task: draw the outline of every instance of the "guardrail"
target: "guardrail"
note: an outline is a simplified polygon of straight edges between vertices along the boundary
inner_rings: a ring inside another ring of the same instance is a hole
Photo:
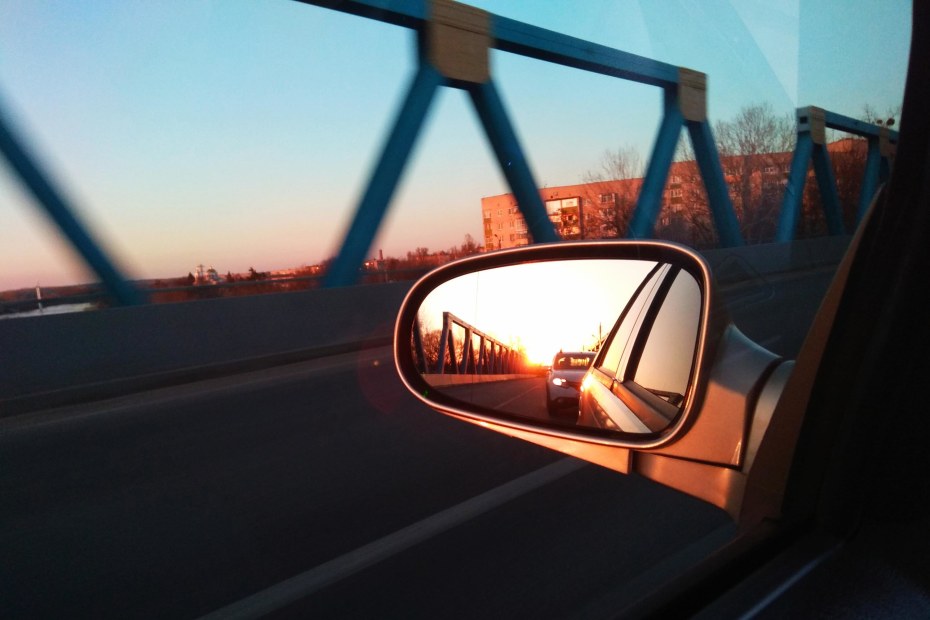
[[[660,211],[662,194],[682,128],[688,131],[720,244],[725,247],[740,246],[743,242],[706,112],[706,74],[618,50],[530,25],[447,0],[297,0],[310,4],[415,30],[418,44],[418,66],[335,260],[323,279],[326,287],[354,284],[360,277],[359,267],[369,251],[436,93],[441,86],[463,89],[468,93],[502,171],[515,196],[534,242],[557,241],[558,237],[546,213],[529,166],[490,72],[489,53],[493,49],[661,88],[663,92],[663,116],[626,236],[633,238],[651,237]],[[779,242],[793,239],[809,162],[813,161],[830,235],[844,233],[835,183],[823,137],[824,128],[838,129],[868,138],[869,149],[858,213],[859,218],[890,169],[898,133],[817,108],[801,108],[798,112],[798,138],[777,232]],[[76,215],[74,209],[13,132],[0,101],[0,150],[33,196],[101,280],[109,295],[120,305],[146,302],[146,295],[125,279]]]
[[[436,374],[488,375],[514,374],[522,371],[524,364],[524,357],[520,352],[478,329],[447,311],[443,313],[443,324],[437,344],[438,348],[435,362],[429,358],[425,350],[423,336],[419,322],[415,327],[413,334],[415,358],[421,374],[431,371]],[[456,325],[464,331],[460,348],[461,356],[458,360],[453,330]],[[474,340],[478,339],[476,354]]]

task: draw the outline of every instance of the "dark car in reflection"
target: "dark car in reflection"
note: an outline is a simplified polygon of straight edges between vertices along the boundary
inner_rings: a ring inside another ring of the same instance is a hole
[[[673,265],[660,264],[647,275],[621,313],[582,382],[578,419],[578,425],[632,433],[647,434],[661,432],[672,424],[682,409],[693,369],[702,300],[700,287],[692,275]]]
[[[595,356],[594,352],[566,352],[560,351],[554,357],[546,378],[546,402],[547,410],[550,416],[564,416],[573,418],[577,418],[581,383]]]

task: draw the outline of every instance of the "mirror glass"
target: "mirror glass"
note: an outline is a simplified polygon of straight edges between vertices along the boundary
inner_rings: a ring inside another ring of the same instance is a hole
[[[631,433],[657,433],[672,423],[684,405],[690,385],[702,310],[702,290],[692,275],[674,264],[614,258],[545,261],[491,268],[455,277],[439,285],[424,298],[411,329],[410,349],[416,369],[433,390],[464,403],[531,420],[544,420],[562,425],[600,428]]]

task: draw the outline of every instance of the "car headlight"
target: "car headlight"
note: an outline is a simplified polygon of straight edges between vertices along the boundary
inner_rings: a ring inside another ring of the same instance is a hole
[[[552,379],[552,383],[557,386],[561,386],[567,383],[568,382],[564,379],[559,377],[556,377]]]

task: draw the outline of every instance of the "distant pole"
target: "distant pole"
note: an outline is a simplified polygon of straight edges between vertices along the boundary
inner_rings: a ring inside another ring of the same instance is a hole
[[[41,289],[39,284],[37,283],[35,288],[36,292],[37,306],[39,311],[43,311],[42,298]]]

